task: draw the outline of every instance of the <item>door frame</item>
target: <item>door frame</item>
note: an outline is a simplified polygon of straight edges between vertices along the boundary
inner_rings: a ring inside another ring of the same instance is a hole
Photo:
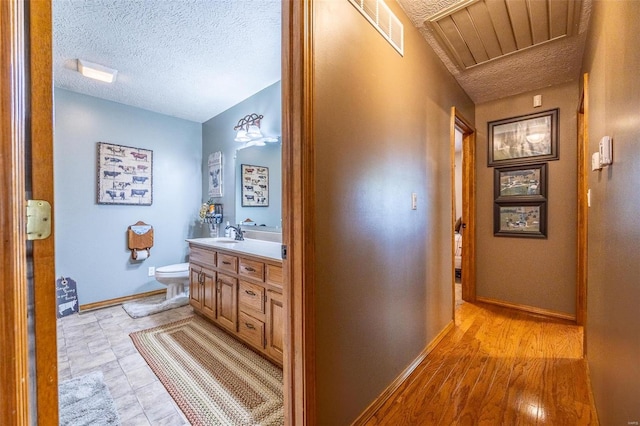
[[[589,170],[588,163],[590,159],[589,152],[589,73],[584,73],[581,94],[577,115],[577,146],[577,170],[578,174],[577,191],[577,269],[576,296],[576,323],[585,327],[587,320],[587,290],[588,268],[588,177]],[[586,354],[586,328],[583,339],[583,349]]]
[[[6,289],[1,303],[0,332],[4,343],[0,360],[0,378],[9,396],[0,401],[0,424],[13,425],[29,424],[28,357],[26,318],[26,298],[24,162],[24,129],[31,125],[33,151],[38,153],[38,166],[50,167],[49,171],[33,173],[34,198],[53,199],[53,131],[51,2],[29,2],[31,56],[27,58],[23,51],[21,60],[14,60],[13,55],[26,44],[24,0],[9,0],[0,3],[1,34],[4,40],[10,40],[13,49],[3,49],[1,92],[3,113],[1,121],[3,140],[0,162],[2,181],[2,237],[3,281],[15,284]],[[314,324],[314,172],[312,102],[313,98],[312,0],[286,0],[282,2],[283,126],[283,242],[288,248],[288,256],[284,261],[286,333],[284,360],[285,418],[288,425],[315,425]],[[33,243],[38,261],[34,271],[36,294],[37,397],[39,425],[58,425],[55,293],[51,287],[55,277],[54,258],[54,238]],[[27,95],[32,101],[31,122],[27,122],[25,110],[18,108],[10,114],[12,106],[24,105]],[[32,79],[27,81],[25,69],[12,69],[26,64],[30,65]]]
[[[26,36],[24,3],[20,0],[0,1],[0,35],[3,41],[0,63],[1,71],[0,85],[1,103],[0,126],[2,134],[0,149],[0,220],[2,224],[0,231],[0,253],[2,261],[0,275],[4,284],[3,296],[0,300],[0,382],[3,388],[3,395],[0,399],[0,425],[23,425],[30,424],[29,408],[28,369],[27,290],[25,195],[25,177],[26,111],[25,78]]]
[[[464,229],[464,236],[462,240],[462,263],[461,267],[462,281],[462,299],[467,302],[476,302],[476,267],[475,263],[476,239],[476,227],[475,223],[476,211],[475,146],[476,131],[474,127],[461,113],[456,107],[451,107],[450,133],[452,202],[451,230],[454,229],[456,219],[455,180],[455,131],[457,127],[463,133],[462,150],[462,221]],[[452,259],[452,272],[455,276],[454,268],[455,244],[454,236],[452,231],[451,241]],[[455,280],[452,280],[453,292],[453,308],[455,312]]]
[[[315,233],[315,185],[313,105],[313,0],[284,0],[282,12],[282,81],[283,185],[283,244],[288,248],[287,257],[283,262],[286,285],[284,290],[286,323],[285,328],[286,336],[284,358],[285,423],[289,425],[314,425],[316,419],[315,388],[315,313],[314,302],[315,280],[314,249]]]
[[[22,0],[9,0],[0,3],[2,40],[9,40],[10,47],[3,46],[2,59],[2,125],[3,141],[0,162],[2,185],[2,227],[2,278],[4,283],[11,283],[5,289],[1,304],[0,331],[4,344],[0,358],[0,381],[4,384],[6,393],[0,402],[0,424],[13,425],[33,424],[58,425],[58,391],[55,298],[54,237],[35,241],[27,246],[26,229],[26,197],[49,201],[53,201],[53,148],[51,8],[50,2],[26,2]],[[33,326],[35,346],[34,359],[29,356],[29,331],[27,322],[28,285],[32,288],[34,305]],[[29,362],[35,363],[36,389],[29,389]],[[29,270],[27,255],[33,260],[33,269]],[[38,419],[30,418],[34,412]]]

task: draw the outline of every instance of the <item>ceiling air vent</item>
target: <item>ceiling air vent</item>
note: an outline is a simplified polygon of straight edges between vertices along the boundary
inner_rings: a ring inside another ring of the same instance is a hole
[[[400,21],[391,11],[383,0],[347,0],[356,8],[401,55],[403,55],[404,44],[403,25]]]
[[[545,43],[570,36],[577,32],[582,4],[582,0],[561,1],[548,0],[465,0],[456,3],[428,19],[425,24],[431,27],[440,39],[452,58],[464,70],[495,59]]]

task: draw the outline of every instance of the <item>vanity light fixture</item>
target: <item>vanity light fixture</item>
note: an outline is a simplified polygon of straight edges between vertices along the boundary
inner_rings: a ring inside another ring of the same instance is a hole
[[[83,76],[105,82],[109,83],[113,83],[115,81],[118,71],[104,66],[81,59],[77,59],[77,69]]]
[[[264,118],[263,115],[259,115],[255,113],[252,113],[240,119],[234,129],[237,133],[235,140],[237,142],[248,142],[252,140],[264,138],[260,130],[260,120]]]

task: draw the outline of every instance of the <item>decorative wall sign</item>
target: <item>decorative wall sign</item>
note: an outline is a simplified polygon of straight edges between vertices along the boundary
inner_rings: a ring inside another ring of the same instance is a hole
[[[210,154],[208,161],[209,178],[208,179],[209,183],[208,190],[209,197],[223,197],[223,180],[222,157],[222,152],[218,151]]]
[[[57,317],[61,318],[65,316],[70,315],[79,311],[77,296],[77,285],[75,281],[69,277],[61,277],[56,280]]]
[[[512,165],[558,159],[558,120],[559,108],[547,111],[490,122],[488,124],[488,166]]]
[[[153,197],[152,173],[153,167],[153,151],[144,149],[98,142],[97,204],[143,205],[151,205]]]
[[[241,164],[241,180],[240,184],[242,185],[242,207],[269,207],[269,167]]]

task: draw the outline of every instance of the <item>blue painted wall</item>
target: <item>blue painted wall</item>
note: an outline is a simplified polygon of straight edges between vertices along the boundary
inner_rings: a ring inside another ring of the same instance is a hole
[[[77,282],[79,305],[127,296],[162,288],[153,278],[147,276],[148,268],[187,261],[188,247],[184,240],[201,234],[198,213],[202,195],[202,124],[175,118],[55,88],[55,115],[54,156],[56,268],[57,276],[71,277]],[[97,142],[105,142],[153,150],[153,206],[97,205],[96,200],[97,172]],[[150,258],[142,262],[131,262],[126,235],[127,227],[140,220],[154,226],[155,239]]]
[[[256,113],[265,116],[261,121],[261,132],[266,136],[278,136],[282,134],[281,82],[278,81],[236,105],[209,120],[202,125],[203,140],[202,145],[203,160],[202,179],[202,198],[205,202],[208,198],[208,179],[207,160],[210,154],[217,151],[223,151],[223,197],[215,198],[215,202],[223,204],[224,212],[223,223],[246,219],[246,212],[237,212],[241,217],[236,218],[236,183],[240,177],[236,177],[235,160],[236,149],[240,144],[234,141],[236,133],[233,129],[240,119],[249,114]],[[250,208],[269,212],[274,219],[269,219],[261,213],[259,219],[254,212],[249,217],[262,223],[268,220],[280,223],[281,213],[281,170],[276,171],[270,162],[270,208],[256,207]],[[263,152],[274,150],[273,147]]]

